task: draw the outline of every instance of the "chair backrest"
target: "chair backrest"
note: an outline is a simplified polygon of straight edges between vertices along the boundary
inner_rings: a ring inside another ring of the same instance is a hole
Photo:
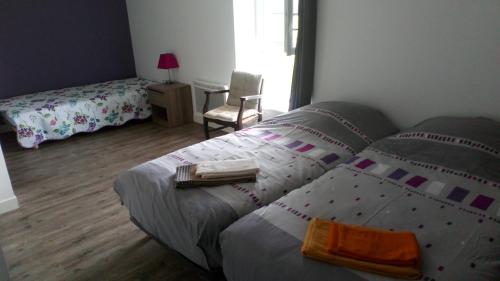
[[[242,96],[259,95],[263,94],[261,92],[263,79],[261,74],[254,74],[245,72],[237,71],[233,71],[231,78],[230,90],[226,104],[233,106],[240,106],[240,97]],[[256,100],[250,100],[245,103],[245,108],[252,109],[257,109],[258,104]]]

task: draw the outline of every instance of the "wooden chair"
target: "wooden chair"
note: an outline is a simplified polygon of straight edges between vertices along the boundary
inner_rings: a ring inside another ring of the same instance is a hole
[[[236,71],[233,71],[229,90],[211,91],[205,91],[206,98],[203,110],[203,116],[204,130],[206,139],[210,139],[209,132],[219,130],[230,127],[236,131],[242,129],[244,125],[257,121],[259,123],[262,119],[262,110],[261,103],[263,83],[262,75]],[[210,96],[214,94],[222,94],[229,93],[226,101],[224,105],[208,111]],[[208,124],[210,122],[218,124],[222,126],[213,129],[209,129]]]

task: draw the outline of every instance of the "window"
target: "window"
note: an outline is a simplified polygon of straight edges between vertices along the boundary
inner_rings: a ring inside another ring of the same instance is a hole
[[[298,28],[298,0],[284,0],[285,4],[285,47],[285,51],[288,56],[295,54],[295,49],[297,40]]]
[[[240,70],[258,73],[262,74],[265,80],[264,84],[262,105],[265,112],[270,110],[284,112],[288,110],[288,106],[294,62],[294,53],[298,23],[297,24],[298,0],[233,0],[234,17],[236,68]],[[285,8],[288,4],[292,7],[289,20],[285,20]],[[286,43],[286,30],[290,30],[290,42]],[[285,29],[286,21],[290,23],[290,29]]]

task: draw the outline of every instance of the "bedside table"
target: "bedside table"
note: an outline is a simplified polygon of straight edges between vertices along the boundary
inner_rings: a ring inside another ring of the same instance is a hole
[[[191,90],[191,86],[183,83],[174,83],[172,84],[155,84],[148,87],[147,89],[149,100],[152,106],[152,113],[153,121],[161,125],[168,127],[172,127],[187,123],[193,122],[193,114]]]

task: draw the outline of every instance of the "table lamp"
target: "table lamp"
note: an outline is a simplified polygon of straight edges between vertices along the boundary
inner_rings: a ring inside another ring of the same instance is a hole
[[[179,65],[176,58],[174,54],[170,53],[166,53],[160,55],[158,63],[158,69],[167,69],[168,71],[168,79],[165,84],[172,84],[171,75],[170,70],[179,67]]]

